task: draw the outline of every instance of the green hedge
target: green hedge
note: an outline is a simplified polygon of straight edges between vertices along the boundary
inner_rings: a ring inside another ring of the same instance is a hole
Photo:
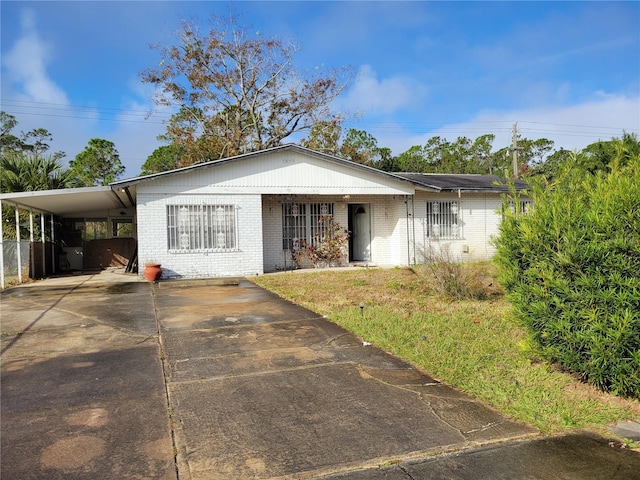
[[[504,200],[505,215],[496,244],[500,280],[514,308],[515,313],[532,334],[536,347],[544,357],[601,389],[623,396],[640,398],[640,157],[635,157],[624,167],[613,165],[610,172],[591,175],[573,165],[567,167],[552,184],[534,184],[528,193],[534,201],[533,209],[524,214],[511,206],[519,204],[517,194],[513,193]]]

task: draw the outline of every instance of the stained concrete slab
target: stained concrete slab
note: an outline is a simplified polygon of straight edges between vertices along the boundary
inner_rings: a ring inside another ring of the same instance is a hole
[[[640,424],[636,422],[630,421],[621,421],[616,424],[611,430],[615,434],[623,438],[629,439],[635,442],[640,442]]]
[[[3,360],[2,373],[2,478],[175,478],[170,433],[160,374],[157,346],[151,345],[104,352],[56,356],[16,368],[16,362]]]
[[[167,368],[167,386],[175,420],[180,477],[192,479],[307,478],[379,464],[390,460],[411,458],[478,445],[535,435],[536,429],[507,419],[501,414],[441,383],[406,363],[374,347],[364,346],[359,338],[312,312],[282,300],[247,282],[235,287],[202,288],[197,286],[181,291],[170,289],[154,289]]]
[[[189,468],[193,478],[269,478],[344,465],[358,464],[364,459],[378,459],[393,455],[407,455],[435,447],[464,443],[464,435],[437,419],[416,394],[408,396],[403,391],[363,377],[355,365],[345,364],[283,371],[276,375],[242,377],[176,384],[169,386],[176,416],[181,420],[186,445],[185,452],[189,451]],[[210,393],[206,404],[192,400],[201,396],[203,389]],[[379,406],[384,397],[384,407]]]
[[[181,329],[187,331],[194,329],[208,329],[213,327],[263,323],[285,318],[305,319],[317,317],[317,314],[294,304],[286,301],[267,291],[251,285],[244,280],[241,287],[236,286],[218,287],[200,286],[196,283],[187,288],[163,288],[161,283],[156,286],[156,299],[159,318],[165,330]]]
[[[176,474],[160,351],[149,285],[119,276],[87,275],[72,278],[56,279],[3,291],[0,296],[2,336],[1,393],[1,456],[0,475],[2,479],[141,478],[176,479]]]

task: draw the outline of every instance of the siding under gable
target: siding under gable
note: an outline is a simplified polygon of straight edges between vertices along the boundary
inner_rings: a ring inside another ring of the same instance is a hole
[[[329,162],[313,156],[293,151],[276,151],[262,155],[213,165],[203,168],[161,177],[138,185],[138,192],[168,194],[244,193],[281,194],[310,194],[333,195],[355,194],[370,195],[402,195],[414,193],[414,187],[408,183],[344,164]]]

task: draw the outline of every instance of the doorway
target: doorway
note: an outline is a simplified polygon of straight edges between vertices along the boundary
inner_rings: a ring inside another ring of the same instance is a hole
[[[348,219],[348,227],[350,232],[349,245],[349,257],[350,261],[371,261],[371,255],[370,249],[371,239],[370,204],[349,204]]]

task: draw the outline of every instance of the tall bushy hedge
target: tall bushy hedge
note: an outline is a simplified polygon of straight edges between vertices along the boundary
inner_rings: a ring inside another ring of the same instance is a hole
[[[601,389],[623,396],[640,398],[640,156],[636,156],[624,166],[612,165],[611,171],[588,174],[573,161],[551,185],[532,185],[530,193],[535,207],[526,213],[519,211],[518,196],[513,192],[504,202],[505,217],[496,244],[500,278],[517,316],[530,331],[544,357]]]

